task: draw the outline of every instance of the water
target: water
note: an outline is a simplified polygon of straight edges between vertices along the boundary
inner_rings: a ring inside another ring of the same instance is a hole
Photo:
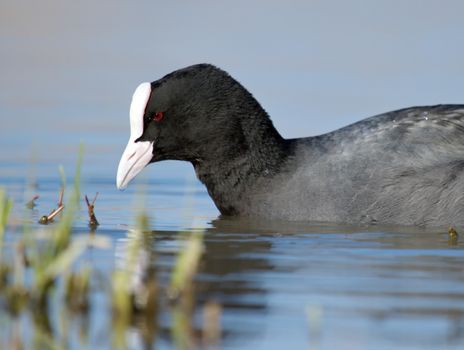
[[[123,193],[115,189],[116,166],[128,139],[128,107],[133,89],[141,82],[158,78],[174,69],[200,62],[215,63],[239,79],[261,102],[284,137],[306,136],[325,132],[374,114],[412,105],[462,102],[464,45],[455,45],[463,40],[462,3],[446,6],[418,1],[403,3],[353,1],[349,3],[296,2],[294,6],[274,1],[238,1],[229,4],[207,1],[203,5],[142,1],[136,6],[129,2],[90,2],[68,3],[52,0],[30,3],[5,0],[0,6],[0,184],[15,201],[5,241],[11,259],[26,220],[39,244],[49,228],[38,225],[37,220],[56,206],[60,182],[58,165],[63,164],[70,189],[80,141],[85,145],[81,190],[90,197],[99,192],[95,210],[100,225],[95,233],[111,241],[108,249],[88,249],[76,265],[87,263],[94,269],[88,316],[77,316],[65,311],[59,289],[52,294],[49,312],[39,318],[27,311],[16,318],[5,312],[6,304],[0,304],[0,348],[9,349],[21,342],[24,348],[115,349],[118,335],[129,349],[173,348],[182,338],[202,347],[204,304],[217,303],[221,306],[219,342],[209,348],[292,349],[462,349],[464,345],[464,232],[456,244],[449,245],[446,227],[435,231],[401,227],[355,227],[316,224],[222,219],[188,164],[169,162],[152,165]],[[166,284],[185,236],[203,229],[205,250],[195,282],[192,310],[184,314],[164,301],[155,325],[140,320],[122,331],[113,324],[108,290],[110,275],[121,263],[137,213],[143,207],[151,222],[141,254],[156,263],[161,283]],[[73,227],[73,238],[90,235],[84,201]],[[27,211],[23,205],[35,194],[40,195],[36,208]]]
[[[464,342],[464,258],[462,241],[450,247],[446,229],[435,231],[393,227],[349,227],[298,223],[221,219],[203,187],[189,176],[177,176],[143,179],[123,193],[114,190],[114,177],[84,176],[81,187],[91,198],[97,190],[96,214],[100,224],[95,234],[108,237],[112,248],[88,250],[84,257],[102,278],[92,281],[91,306],[87,321],[67,315],[58,292],[53,295],[47,335],[56,343],[71,349],[112,348],[114,344],[108,293],[109,276],[118,263],[129,239],[129,229],[133,223],[138,203],[142,201],[152,222],[143,251],[148,256],[157,256],[156,264],[162,280],[166,280],[172,268],[175,254],[183,246],[177,238],[192,230],[205,229],[205,253],[196,279],[195,308],[191,317],[193,330],[187,333],[193,343],[201,344],[203,303],[214,301],[222,305],[220,348],[247,348],[374,349],[406,348],[411,349],[461,349]],[[38,165],[10,164],[1,168],[7,174],[13,172],[19,176],[0,175],[0,183],[6,185],[15,201],[15,208],[6,241],[11,245],[22,235],[19,228],[24,210],[29,214],[33,229],[39,231],[45,229],[34,222],[56,204],[60,174],[50,174]],[[5,349],[16,332],[26,346],[37,344],[37,327],[27,312],[15,320],[2,313],[0,339]],[[172,328],[173,312],[168,306],[159,316],[160,327],[152,330],[152,348],[171,348],[175,339]],[[32,192],[39,194],[38,206],[31,211],[22,208],[27,181],[25,174],[30,167],[35,168],[37,186]],[[142,349],[147,341],[143,326],[133,326],[122,333],[129,349]],[[75,236],[89,233],[84,202],[74,228]],[[93,153],[93,157],[103,161],[104,154]]]

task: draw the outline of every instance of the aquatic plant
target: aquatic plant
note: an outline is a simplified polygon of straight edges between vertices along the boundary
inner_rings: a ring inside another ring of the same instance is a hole
[[[49,289],[53,284],[56,277],[70,267],[73,262],[84,252],[88,245],[88,241],[78,240],[74,240],[70,245],[70,236],[73,222],[79,205],[80,191],[80,177],[83,154],[83,145],[81,144],[79,150],[73,190],[67,204],[67,208],[63,213],[58,225],[51,232],[50,238],[46,241],[44,250],[30,262],[35,272],[35,285],[33,289],[33,298],[43,305]],[[62,186],[58,204],[59,208],[63,208],[62,202],[65,180],[62,174]],[[62,169],[61,174],[65,173]]]
[[[11,209],[13,205],[13,201],[7,197],[5,189],[0,188],[0,291],[7,285],[8,279],[9,274],[11,269],[8,264],[3,263],[2,259],[2,255],[4,236],[5,229]]]
[[[89,307],[89,301],[88,297],[90,289],[90,284],[91,274],[92,270],[90,266],[85,266],[81,271],[71,272],[66,276],[65,280],[65,284],[64,299],[68,308],[74,312],[86,312]]]
[[[95,203],[98,196],[98,191],[91,203],[86,194],[85,197],[84,196],[87,206],[88,210],[89,222],[89,227],[92,229],[96,229],[96,228],[99,224],[99,223],[95,215],[94,208],[95,210]]]
[[[40,196],[38,195],[34,195],[31,200],[26,203],[26,208],[31,209],[35,208],[37,206],[36,201],[36,200],[40,198]]]
[[[458,244],[459,235],[455,228],[453,227],[449,227],[448,232],[448,245],[451,246],[457,246]]]
[[[70,235],[76,219],[80,195],[80,177],[83,149],[81,145],[79,153],[73,187],[67,190],[68,198],[64,206],[63,200],[66,183],[64,169],[60,167],[61,184],[57,209],[53,210],[47,217],[47,223],[55,222],[39,234],[46,239],[37,240],[37,234],[25,224],[23,235],[13,243],[15,249],[12,262],[0,262],[0,294],[10,315],[20,315],[25,309],[30,311],[34,321],[34,343],[38,347],[60,348],[60,343],[55,342],[48,314],[48,302],[58,281],[62,281],[61,288],[63,304],[67,313],[84,315],[93,310],[88,296],[92,291],[93,279],[97,274],[90,262],[80,266],[75,263],[89,247],[106,248],[110,245],[109,239],[98,234]],[[153,344],[158,328],[158,315],[161,310],[169,312],[172,320],[171,335],[174,342],[180,348],[189,348],[199,342],[194,335],[193,316],[197,307],[194,289],[194,281],[204,249],[202,232],[194,233],[186,237],[181,232],[178,236],[181,247],[177,255],[167,284],[163,282],[157,267],[153,246],[156,242],[156,234],[149,231],[150,224],[147,216],[143,212],[137,216],[135,229],[129,230],[125,254],[122,263],[114,269],[109,284],[103,287],[111,300],[113,347],[126,348],[125,336],[127,329],[135,324],[145,330],[143,336],[146,344]],[[205,322],[203,333],[204,342],[214,344],[220,336],[220,326],[215,325],[221,312],[220,305],[212,303],[204,306]],[[5,227],[13,202],[6,197],[4,190],[0,190],[0,255]],[[91,202],[85,195],[91,233],[98,224],[94,210],[98,192]],[[103,278],[100,282],[107,283],[109,280]],[[33,206],[36,195],[28,207]]]
[[[201,256],[204,250],[203,243],[203,233],[192,233],[187,241],[186,245],[178,254],[171,278],[169,289],[169,295],[171,299],[176,299],[191,286],[195,274],[196,274]]]
[[[6,196],[6,192],[4,188],[0,188],[0,244],[4,243],[3,242],[3,238],[10,211],[13,205],[13,203],[12,199],[11,199]]]
[[[60,168],[62,184],[59,196],[58,209],[53,211],[52,220],[59,212],[63,212],[58,224],[47,232],[47,239],[39,244],[36,240],[31,238],[30,230],[25,227],[23,237],[16,242],[16,252],[13,256],[13,265],[2,262],[0,266],[0,280],[5,290],[4,294],[8,307],[13,313],[18,313],[30,300],[35,308],[42,310],[46,306],[49,293],[57,278],[64,275],[89,246],[104,248],[109,246],[108,240],[104,237],[88,236],[75,237],[72,241],[70,237],[72,227],[79,204],[80,190],[80,176],[83,152],[82,144],[79,151],[73,190],[64,211],[63,196],[65,185],[64,169]],[[66,289],[66,297],[69,302],[71,297],[79,295],[78,301],[85,299],[84,293],[88,293],[88,284],[91,268],[80,274],[71,275],[68,279],[68,286],[74,287]],[[11,207],[11,201],[1,199],[0,209],[6,222],[7,215]],[[27,268],[32,270],[33,282],[26,285],[24,276]]]

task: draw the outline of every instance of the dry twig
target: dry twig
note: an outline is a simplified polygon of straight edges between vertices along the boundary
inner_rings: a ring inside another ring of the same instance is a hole
[[[52,210],[49,215],[44,215],[39,219],[39,223],[42,224],[47,224],[53,221],[54,218],[64,209],[63,200],[64,191],[64,187],[62,187],[60,191],[58,204],[58,208]]]
[[[26,207],[29,209],[33,209],[37,204],[35,202],[39,197],[39,195],[35,195],[31,200],[26,203]]]
[[[89,226],[92,228],[94,228],[99,225],[98,221],[95,215],[94,209],[95,207],[95,203],[99,193],[97,192],[91,204],[86,194],[85,196],[85,200],[87,204],[88,209],[89,221]]]

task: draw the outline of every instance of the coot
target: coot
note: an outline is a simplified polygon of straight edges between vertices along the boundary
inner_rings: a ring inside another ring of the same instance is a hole
[[[134,93],[130,109],[130,139],[119,164],[116,187],[123,188],[149,163],[170,159],[190,162],[222,215],[256,217],[273,219],[346,223],[370,223],[435,226],[464,224],[464,105],[443,105],[407,108],[375,116],[326,134],[307,138],[284,139],[274,127],[267,113],[246,89],[223,70],[208,64],[199,64],[175,71],[152,83],[142,83]]]

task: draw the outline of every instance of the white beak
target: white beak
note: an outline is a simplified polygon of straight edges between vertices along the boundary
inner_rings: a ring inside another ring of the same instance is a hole
[[[128,183],[148,164],[152,158],[152,152],[153,142],[148,141],[144,141],[134,142],[133,140],[129,140],[129,141],[119,163],[117,174],[117,188],[121,190],[127,187]]]
[[[116,184],[118,189],[122,189],[126,188],[129,182],[149,163],[152,158],[153,141],[143,141],[135,142],[135,140],[143,134],[143,118],[145,109],[151,93],[151,87],[150,83],[143,83],[138,86],[133,95],[130,110],[130,123],[131,131],[129,141],[119,163],[117,174]]]

